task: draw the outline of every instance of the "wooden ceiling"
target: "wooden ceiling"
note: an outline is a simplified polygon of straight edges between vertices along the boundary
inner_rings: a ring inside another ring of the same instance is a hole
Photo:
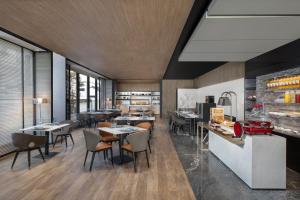
[[[0,1],[0,26],[10,31],[47,48],[111,78],[116,79],[150,79],[157,80],[162,78],[193,4],[194,0],[91,0],[87,1],[77,0],[28,0],[24,1],[16,0]]]

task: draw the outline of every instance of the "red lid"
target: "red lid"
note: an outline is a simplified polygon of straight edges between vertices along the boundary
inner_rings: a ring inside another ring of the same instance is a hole
[[[241,137],[243,132],[242,127],[242,126],[239,122],[235,122],[234,127],[234,132],[236,137]]]

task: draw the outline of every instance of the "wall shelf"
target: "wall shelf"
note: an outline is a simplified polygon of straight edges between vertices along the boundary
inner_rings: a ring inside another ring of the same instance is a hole
[[[115,97],[118,105],[121,106],[121,105],[126,108],[130,110],[130,107],[152,107],[152,109],[154,112],[154,114],[160,114],[160,92],[155,91],[145,92],[132,92],[127,91],[129,92],[116,92],[116,93]],[[147,101],[147,104],[136,104],[132,102],[138,102],[141,101]],[[125,98],[127,99],[123,99],[123,97]],[[130,102],[130,103],[127,102],[131,101]]]

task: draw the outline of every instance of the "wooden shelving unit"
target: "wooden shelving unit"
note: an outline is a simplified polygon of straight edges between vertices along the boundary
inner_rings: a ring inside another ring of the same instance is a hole
[[[116,92],[116,104],[125,107],[129,110],[132,109],[136,109],[145,110],[149,109],[153,110],[154,114],[159,115],[160,113],[160,92],[156,91],[153,91],[149,92]]]

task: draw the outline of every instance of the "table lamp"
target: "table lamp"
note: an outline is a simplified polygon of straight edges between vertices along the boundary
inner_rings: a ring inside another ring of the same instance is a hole
[[[45,98],[34,98],[33,100],[33,104],[39,105],[40,118],[39,119],[39,124],[42,124],[42,104],[44,104],[48,103],[47,99]]]

